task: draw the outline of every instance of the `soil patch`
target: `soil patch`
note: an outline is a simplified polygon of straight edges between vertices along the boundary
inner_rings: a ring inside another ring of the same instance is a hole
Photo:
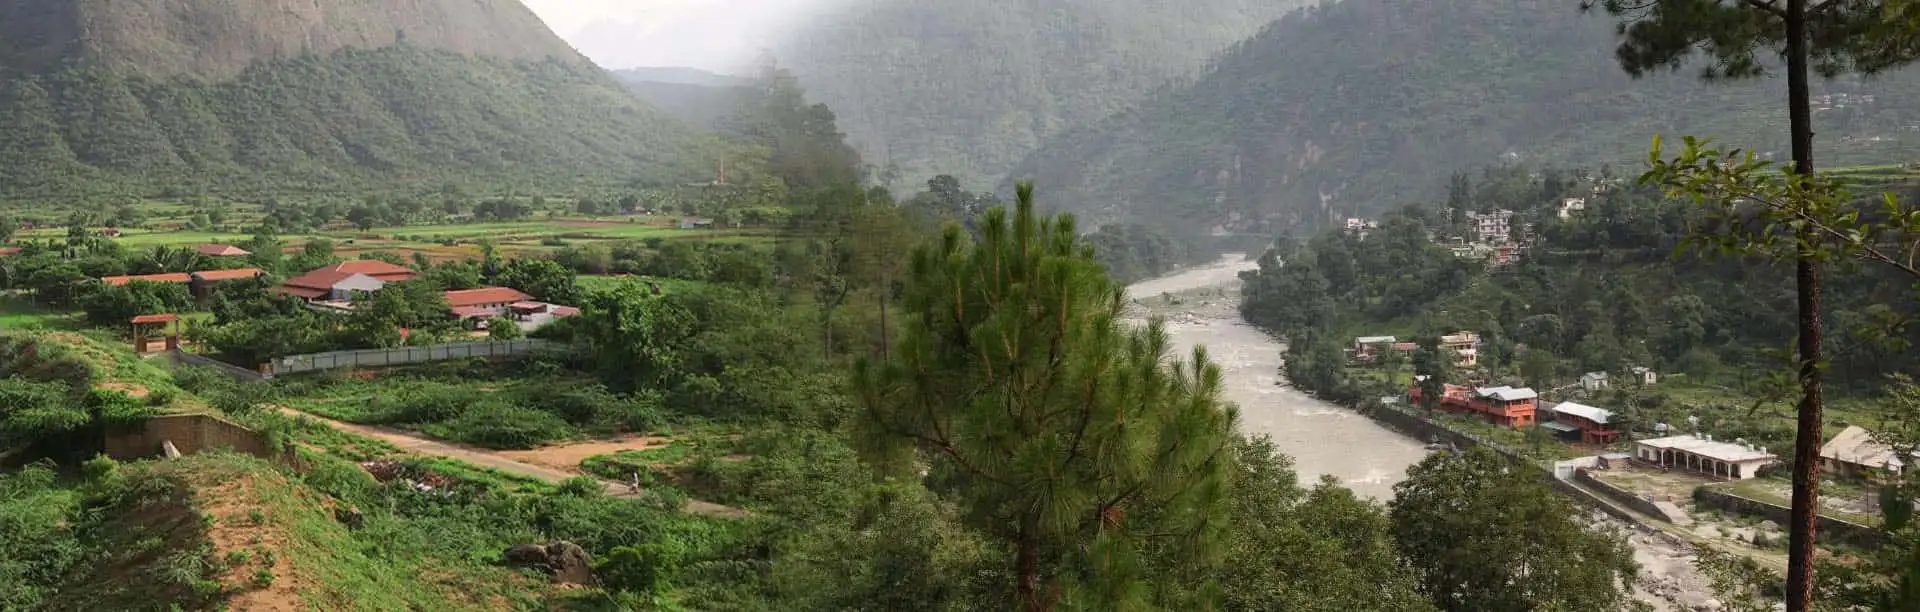
[[[97,388],[104,390],[115,391],[121,392],[129,396],[137,399],[146,397],[150,394],[150,390],[146,386],[134,383],[106,382],[98,385]]]
[[[658,436],[631,436],[618,439],[557,445],[522,451],[498,451],[498,455],[518,461],[551,468],[581,473],[580,463],[590,457],[601,455],[611,455],[624,451],[640,451],[665,447],[673,441],[669,438]]]

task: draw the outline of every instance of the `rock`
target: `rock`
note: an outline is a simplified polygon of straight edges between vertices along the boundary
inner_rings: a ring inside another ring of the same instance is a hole
[[[357,507],[349,506],[341,506],[335,508],[335,519],[352,530],[360,530],[364,525],[364,515]]]
[[[550,558],[547,548],[534,544],[521,544],[510,547],[503,554],[503,558],[508,564],[526,566],[549,566]]]
[[[590,585],[595,583],[592,567],[592,556],[581,547],[573,543],[565,541],[558,541],[548,545],[545,550],[548,559],[547,563],[556,582],[568,584]]]
[[[1765,531],[1778,531],[1781,529],[1780,525],[1770,520],[1762,520],[1757,526],[1758,529]]]

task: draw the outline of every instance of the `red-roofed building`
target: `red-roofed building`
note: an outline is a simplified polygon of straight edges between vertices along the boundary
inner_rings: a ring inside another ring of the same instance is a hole
[[[1438,404],[1441,409],[1458,414],[1477,414],[1497,425],[1512,428],[1526,427],[1536,423],[1537,394],[1529,388],[1496,387],[1472,389],[1467,387],[1446,384]],[[1422,392],[1417,381],[1408,394],[1415,404],[1421,404]]]
[[[311,271],[303,275],[288,280],[273,288],[271,292],[299,297],[311,302],[340,301],[350,301],[354,292],[367,293],[378,291],[387,283],[413,280],[418,276],[412,269],[376,260],[352,260]]]
[[[109,286],[123,286],[133,282],[187,284],[192,282],[192,277],[187,273],[166,273],[158,274],[123,276],[110,276],[100,278],[101,282]]]
[[[457,317],[466,318],[477,316],[500,316],[512,303],[530,301],[532,297],[516,289],[497,287],[485,287],[476,289],[448,291],[443,293],[450,307]]]
[[[198,252],[203,255],[214,257],[223,257],[246,256],[252,253],[232,245],[222,244],[206,244],[198,247]]]
[[[22,251],[22,249],[18,247],[0,247],[0,256],[14,255]]]
[[[217,282],[230,280],[249,279],[258,277],[264,274],[262,270],[255,268],[238,268],[240,269],[218,270],[195,272],[190,275],[195,282]]]

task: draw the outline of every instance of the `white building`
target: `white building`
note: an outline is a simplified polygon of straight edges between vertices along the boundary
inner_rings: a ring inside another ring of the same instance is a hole
[[[1740,480],[1754,478],[1761,467],[1774,463],[1778,458],[1765,449],[1738,442],[1715,441],[1711,435],[1698,433],[1637,441],[1635,459],[1663,467],[1689,471],[1723,479]]]
[[[1656,372],[1649,368],[1645,367],[1632,367],[1630,370],[1634,377],[1640,384],[1650,386],[1656,384],[1658,380],[1658,376]]]
[[[1588,202],[1586,198],[1574,197],[1568,197],[1561,200],[1557,215],[1562,219],[1566,219],[1570,217],[1575,213],[1585,211]]]
[[[1583,390],[1589,392],[1593,392],[1609,388],[1610,387],[1609,376],[1607,372],[1596,371],[1583,374],[1580,378],[1580,384]]]
[[[1497,210],[1490,213],[1470,215],[1473,226],[1473,231],[1477,242],[1486,243],[1498,243],[1508,241],[1511,234],[1511,220],[1514,212],[1508,210]]]

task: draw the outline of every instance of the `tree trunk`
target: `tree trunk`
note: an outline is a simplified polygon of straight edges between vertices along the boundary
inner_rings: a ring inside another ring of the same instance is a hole
[[[1803,394],[1799,404],[1793,468],[1788,580],[1786,587],[1788,612],[1809,612],[1812,608],[1820,449],[1822,443],[1821,302],[1819,265],[1808,253],[1816,236],[1805,230],[1796,238],[1801,241],[1796,267],[1798,322],[1798,375]],[[1814,170],[1809,83],[1809,43],[1807,29],[1807,0],[1787,0],[1786,16],[1790,127],[1795,176],[1810,177]]]
[[[1051,609],[1050,602],[1043,601],[1040,579],[1039,557],[1036,520],[1030,517],[1022,518],[1022,525],[1016,537],[1016,550],[1017,598],[1020,609],[1027,612],[1040,612]]]

